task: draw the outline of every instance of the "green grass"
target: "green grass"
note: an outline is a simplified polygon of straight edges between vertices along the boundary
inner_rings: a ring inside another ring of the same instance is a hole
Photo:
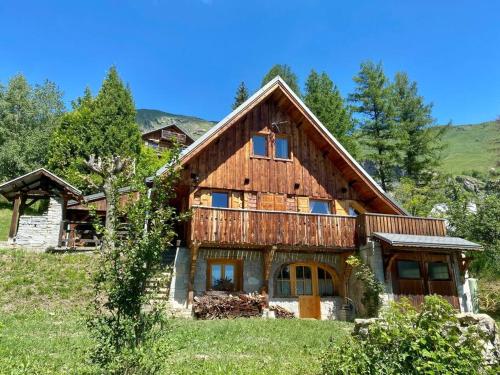
[[[37,254],[20,251],[0,250],[0,374],[57,374],[82,373],[85,363],[85,352],[93,343],[84,325],[84,308],[90,299],[89,272],[93,267],[92,256],[83,254]],[[243,319],[232,320],[202,321],[171,319],[166,342],[172,353],[164,358],[156,358],[166,364],[165,374],[313,374],[319,371],[319,356],[330,340],[339,340],[349,334],[353,324],[333,321]]]
[[[11,206],[13,206],[8,202],[4,199],[4,198],[0,196],[0,241],[6,241],[8,238],[8,234],[10,226],[12,210]]]
[[[481,172],[485,172],[494,167],[499,168],[497,164],[500,159],[500,123],[492,121],[479,124],[471,125],[453,126],[444,135],[443,140],[447,146],[443,153],[443,162],[440,168],[443,172],[455,175],[462,174],[467,174],[474,170]]]

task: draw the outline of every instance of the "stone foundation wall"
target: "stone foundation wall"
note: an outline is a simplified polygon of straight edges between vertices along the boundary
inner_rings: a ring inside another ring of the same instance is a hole
[[[54,247],[58,246],[62,218],[63,206],[63,200],[59,197],[51,197],[49,203],[47,211],[39,215],[21,215],[19,219],[18,231],[14,241],[15,245],[25,248],[41,251],[45,250],[50,247]]]

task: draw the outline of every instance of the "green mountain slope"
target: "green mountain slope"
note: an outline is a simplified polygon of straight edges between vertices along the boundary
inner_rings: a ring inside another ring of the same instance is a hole
[[[450,173],[454,175],[459,174],[468,173],[473,170],[484,172],[493,167],[497,168],[500,167],[500,123],[493,121],[477,124],[455,126],[451,127],[444,135],[444,141],[447,146],[443,153],[443,162],[441,168],[443,172]]]
[[[198,138],[215,125],[215,122],[206,120],[191,116],[173,114],[157,110],[145,109],[139,109],[137,112],[137,121],[143,132],[153,130],[164,127],[168,125],[175,125],[182,129],[189,136],[194,140]]]
[[[443,152],[443,162],[441,168],[443,172],[454,174],[467,174],[474,170],[484,172],[493,167],[500,168],[500,123],[493,121],[483,123],[457,126],[453,126],[444,134],[444,141],[447,146]],[[137,121],[143,131],[149,131],[173,124],[177,125],[195,140],[217,123],[191,116],[173,114],[157,110],[145,109],[138,109],[137,114]]]

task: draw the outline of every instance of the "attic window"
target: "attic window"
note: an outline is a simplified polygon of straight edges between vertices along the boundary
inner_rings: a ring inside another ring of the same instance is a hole
[[[267,147],[267,136],[265,135],[256,135],[252,136],[252,155],[255,156],[262,157],[266,157],[268,156]]]
[[[276,137],[275,142],[275,158],[282,159],[290,159],[289,146],[288,138],[284,137],[280,136],[282,137]]]

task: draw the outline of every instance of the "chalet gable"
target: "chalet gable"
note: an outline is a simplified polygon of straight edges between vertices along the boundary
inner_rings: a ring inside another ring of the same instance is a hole
[[[249,117],[255,117],[254,110],[258,111],[260,106],[273,106],[275,112],[286,113],[289,122],[288,126],[294,126],[314,142],[314,152],[320,154],[331,161],[334,166],[334,170],[318,171],[318,173],[330,173],[339,174],[342,180],[369,206],[376,212],[407,215],[405,211],[391,199],[373,179],[354,159],[336,139],[331,134],[280,77],[276,77],[257,92],[181,153],[181,165],[187,166],[204,152],[215,147],[222,153],[227,153],[228,149],[225,143],[218,145],[219,140],[223,139],[223,135],[236,124],[242,124],[247,121]],[[270,117],[262,117],[267,126],[279,126],[275,117],[271,124]],[[309,166],[316,168],[316,164],[310,161]],[[156,173],[160,174],[164,172],[165,166]],[[207,166],[201,166],[202,162],[198,162],[201,169]],[[242,166],[233,166],[237,169]],[[229,159],[232,155],[226,155]],[[264,187],[261,191],[267,191]],[[307,157],[307,153],[303,155]],[[213,160],[209,158],[205,160]]]

